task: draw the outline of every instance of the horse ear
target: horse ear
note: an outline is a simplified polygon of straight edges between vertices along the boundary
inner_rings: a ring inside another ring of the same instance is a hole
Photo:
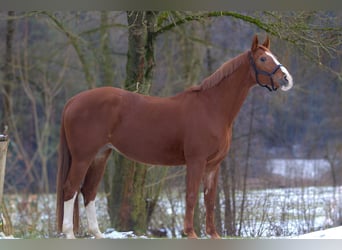
[[[257,49],[258,45],[258,36],[256,35],[254,35],[251,48],[251,51],[255,51]]]
[[[270,40],[268,35],[267,35],[263,44],[263,46],[267,48],[268,50],[270,47]]]

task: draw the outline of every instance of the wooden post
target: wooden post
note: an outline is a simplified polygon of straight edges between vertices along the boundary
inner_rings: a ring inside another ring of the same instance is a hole
[[[4,135],[0,134],[0,204],[2,203],[3,197],[4,179],[5,175],[6,159],[8,144],[9,143],[7,135]]]
[[[3,201],[3,193],[5,176],[6,158],[9,141],[7,135],[4,135],[0,134],[0,232],[2,232],[6,235],[12,235],[13,231],[13,230],[10,218],[4,202]]]

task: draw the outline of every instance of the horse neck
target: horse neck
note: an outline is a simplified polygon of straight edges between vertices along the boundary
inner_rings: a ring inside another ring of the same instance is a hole
[[[215,86],[211,88],[204,91],[203,92],[204,95],[208,95],[208,99],[212,101],[212,109],[216,110],[220,113],[219,116],[224,117],[224,121],[226,125],[230,126],[234,120],[241,108],[243,103],[247,96],[250,88],[255,85],[250,70],[250,65],[246,52],[237,57],[232,60],[243,60],[237,68],[231,73],[225,77]]]

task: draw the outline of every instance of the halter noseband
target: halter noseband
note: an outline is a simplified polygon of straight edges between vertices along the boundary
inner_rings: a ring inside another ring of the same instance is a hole
[[[276,91],[277,89],[274,85],[274,83],[272,77],[276,72],[282,65],[283,64],[279,64],[275,67],[271,73],[267,72],[268,71],[261,70],[257,68],[255,63],[253,59],[253,57],[251,51],[248,52],[249,56],[250,62],[254,69],[255,73],[256,81],[260,86],[265,87],[270,91]],[[265,84],[262,84],[259,80],[259,74],[265,75],[269,77],[271,82],[271,87]]]

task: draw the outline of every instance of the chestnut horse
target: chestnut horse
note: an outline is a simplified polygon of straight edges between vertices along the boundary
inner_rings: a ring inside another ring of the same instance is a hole
[[[130,159],[147,164],[162,165],[186,165],[186,208],[184,222],[184,231],[189,238],[197,238],[193,225],[193,215],[201,180],[204,185],[204,197],[206,209],[206,232],[212,238],[220,238],[214,226],[214,207],[219,166],[222,160],[226,157],[231,141],[233,123],[251,87],[258,84],[273,91],[279,88],[285,91],[290,89],[293,84],[291,75],[269,50],[270,42],[268,36],[262,45],[258,43],[258,37],[254,36],[251,49],[226,62],[199,85],[188,89],[172,97],[164,98],[147,96],[112,87],[97,88],[80,93],[69,100],[65,106],[62,117],[61,127],[57,184],[57,217],[58,231],[64,233],[67,238],[74,238],[74,207],[79,193],[83,194],[89,230],[96,238],[102,238],[97,221],[94,201],[99,183],[104,173],[105,164],[113,148]],[[75,225],[78,219],[77,214]]]

